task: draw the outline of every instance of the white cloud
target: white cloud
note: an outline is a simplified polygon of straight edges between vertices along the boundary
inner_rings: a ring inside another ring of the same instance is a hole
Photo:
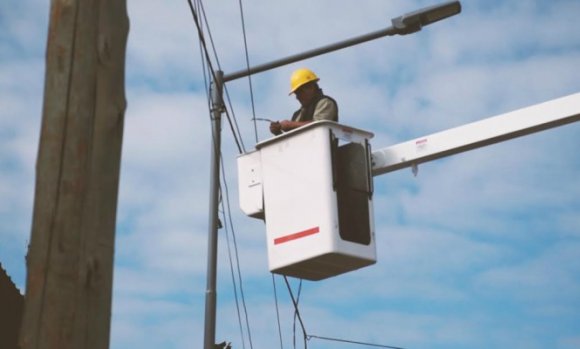
[[[575,258],[578,254],[580,247],[579,243],[569,242],[562,242],[548,247],[535,258],[526,259],[512,265],[507,265],[489,270],[481,274],[476,281],[481,292],[493,292],[505,296],[504,290],[520,289],[517,295],[521,302],[533,302],[538,308],[543,308],[546,302],[557,304],[561,301],[579,301],[580,285],[577,276],[580,271],[580,265]]]

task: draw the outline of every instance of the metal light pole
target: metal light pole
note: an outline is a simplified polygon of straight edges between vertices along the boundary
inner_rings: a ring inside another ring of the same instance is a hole
[[[221,71],[216,72],[212,86],[212,130],[213,134],[212,143],[210,183],[210,201],[207,276],[207,283],[205,309],[205,320],[204,349],[215,349],[216,305],[217,294],[216,289],[218,231],[219,223],[218,213],[219,197],[219,181],[221,145],[221,114],[224,110],[223,95],[223,84],[227,82],[324,54],[386,36],[405,35],[419,31],[425,26],[457,14],[461,12],[461,5],[459,1],[453,1],[425,8],[391,19],[392,25],[385,29],[349,39],[329,45],[239,71],[226,75]]]
[[[223,71],[217,71],[212,84],[212,91],[211,95],[212,101],[212,148],[211,156],[210,195],[209,230],[208,239],[207,282],[205,306],[205,326],[204,349],[213,349],[215,345],[216,302],[217,297],[216,290],[217,264],[218,238],[219,219],[218,215],[219,209],[219,187],[221,143],[221,115],[224,109],[223,96]]]

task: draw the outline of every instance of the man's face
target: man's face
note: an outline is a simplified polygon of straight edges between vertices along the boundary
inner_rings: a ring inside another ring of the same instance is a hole
[[[316,90],[315,84],[311,83],[309,83],[302,86],[298,89],[295,92],[296,97],[298,101],[299,101],[302,106],[306,105],[311,101],[315,94]]]

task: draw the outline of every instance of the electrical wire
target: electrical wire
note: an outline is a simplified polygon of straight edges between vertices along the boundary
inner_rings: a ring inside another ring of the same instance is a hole
[[[209,55],[203,31],[203,27],[196,12],[201,8],[203,12],[203,6],[201,0],[197,1],[197,7],[194,6],[191,0],[187,0],[196,26],[197,27],[204,74],[204,81],[206,88],[206,96],[208,100],[208,109],[210,109],[210,116],[212,107],[216,107],[211,105],[207,87],[207,78],[205,74],[207,64],[207,69],[215,82],[216,80],[216,73]],[[220,160],[222,167],[222,172],[224,185],[219,187],[220,201],[223,209],[224,219],[226,212],[224,204],[227,204],[228,210],[229,222],[232,229],[232,234],[236,256],[240,292],[245,315],[247,329],[250,346],[252,349],[252,342],[247,310],[243,289],[237,249],[237,243],[235,237],[235,231],[233,227],[231,216],[231,212],[229,200],[229,192],[228,192],[222,154],[220,153]],[[233,262],[231,256],[231,251],[229,248],[229,242],[227,224],[226,225],[226,237],[228,241],[228,246],[230,258],[230,266],[232,274],[232,279],[234,283],[234,290],[242,340],[245,346],[244,334],[243,329],[237,296],[237,289],[233,269]],[[232,124],[231,119],[228,113],[228,119],[232,128],[233,134],[240,151],[242,151],[238,138]],[[212,45],[218,66],[219,62],[212,38]],[[222,188],[225,188],[226,203],[224,203],[222,195]],[[215,135],[212,130],[212,138],[215,148]],[[207,26],[209,34],[209,26]]]
[[[279,338],[280,342],[280,348],[283,349],[283,343],[281,326],[279,310],[278,303],[277,291],[274,273],[271,273],[273,286],[276,313],[278,329]]]
[[[202,66],[202,70],[204,85],[204,91],[206,95],[206,98],[208,111],[211,110],[211,101],[209,93],[209,89],[208,72],[209,68],[206,64],[206,60],[204,58],[204,50],[201,39],[199,42],[200,61]],[[194,10],[199,11],[199,6],[200,0],[199,0],[195,2],[197,6]],[[203,36],[203,31],[202,34]]]
[[[240,134],[239,127],[237,123],[237,119],[233,110],[233,109],[230,97],[229,92],[226,86],[224,86],[225,92],[230,108],[232,111],[232,118],[227,109],[225,110],[227,119],[235,141],[238,148],[239,154],[245,153],[245,147],[242,138]],[[238,134],[238,136],[235,135]]]
[[[234,296],[236,307],[239,326],[240,333],[242,340],[242,347],[245,349],[245,341],[242,339],[245,338],[241,317],[240,308],[238,299],[236,279],[234,271],[232,254],[231,251],[229,235],[229,231],[226,224],[225,228],[226,234],[226,240],[229,260],[230,272],[233,285],[234,289]],[[225,222],[225,208],[222,200],[222,214]]]
[[[245,52],[246,64],[248,72],[250,70],[249,51],[248,52],[247,38],[245,24],[244,13],[243,9],[242,0],[239,0],[239,4],[243,35]],[[258,141],[258,137],[257,124],[255,118],[256,116],[254,98],[252,84],[252,79],[250,74],[248,74],[248,79],[250,94],[251,103],[254,128],[255,138],[256,144]]]
[[[209,53],[207,49],[207,45],[205,40],[205,36],[203,34],[203,27],[199,21],[199,16],[198,18],[197,12],[193,5],[191,0],[188,0],[188,2],[192,16],[198,32],[198,38],[203,48],[203,54],[205,58],[206,63],[208,64],[209,68],[212,73],[214,81],[216,80],[215,70],[212,64],[211,58],[209,57]],[[199,0],[198,2],[202,9],[203,7],[201,1]]]
[[[295,348],[296,346],[296,321],[298,314],[298,313],[295,309],[293,320],[293,344]],[[299,282],[298,290],[296,298],[296,308],[297,308],[300,301],[300,298],[302,290],[302,279],[300,279]],[[303,332],[304,336],[306,336],[307,335],[305,331]]]
[[[311,335],[307,333],[303,320],[298,307],[300,294],[302,286],[302,279],[300,279],[298,294],[296,298],[295,298],[287,278],[285,275],[284,277],[294,308],[294,317],[298,319],[303,333],[304,339],[304,348],[307,348],[307,342],[313,339],[318,339],[322,340],[354,344],[371,347],[375,347],[393,349],[405,349],[400,347],[372,343],[338,338],[328,337],[315,335]],[[294,340],[294,348],[297,346]]]
[[[211,71],[212,81],[217,81],[217,75],[209,55],[209,52],[203,31],[203,26],[200,22],[198,14],[192,3],[192,0],[188,0],[188,2],[193,19],[198,31],[198,37],[203,48],[203,55],[209,67],[210,73]],[[237,124],[227,89],[225,86],[222,86],[226,93],[230,108],[233,112],[231,117],[227,109],[224,110],[237,146],[240,153],[245,152],[245,148],[241,139],[239,128]],[[213,53],[219,70],[221,70],[221,67],[211,32],[202,2],[198,0],[200,12],[202,13],[205,22]]]
[[[242,303],[244,311],[247,330],[250,348],[253,348],[252,341],[251,332],[249,322],[249,318],[244,295],[242,278],[241,273],[239,256],[236,237],[234,226],[231,213],[231,208],[229,196],[229,191],[226,178],[225,171],[223,163],[223,157],[219,156],[222,164],[222,178],[225,197],[228,215],[228,221],[232,231],[232,237],[233,239],[235,256],[237,268],[237,273],[239,282],[239,286]]]
[[[227,86],[224,84],[223,88],[228,102],[229,109],[232,113],[231,117],[227,108],[225,110],[226,116],[235,141],[238,148],[239,153],[244,153],[245,149],[235,114]],[[201,13],[206,24],[207,29],[209,38],[212,45],[212,48],[217,65],[219,70],[222,70],[221,65],[214,42],[211,32],[204,7],[200,0],[201,6]]]
[[[404,348],[392,346],[378,344],[363,342],[351,340],[342,339],[327,337],[312,335],[308,335],[307,338],[309,340],[313,339],[317,339],[329,341],[339,342],[353,344],[361,345],[371,347],[387,348],[392,349],[404,349]]]
[[[303,321],[298,308],[298,303],[297,299],[295,299],[291,288],[287,277],[285,276],[284,275],[284,279],[291,298],[292,302],[293,303],[295,312],[294,315],[299,321],[303,333],[304,343],[304,348],[307,348],[307,338],[308,338],[305,326],[304,325]],[[295,341],[294,343],[294,349],[295,347]]]

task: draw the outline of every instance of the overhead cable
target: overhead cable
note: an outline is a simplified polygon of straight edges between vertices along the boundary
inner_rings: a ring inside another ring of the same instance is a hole
[[[225,109],[226,117],[238,148],[239,153],[244,153],[245,149],[235,114],[227,86],[224,85],[223,87],[228,103],[229,108],[232,113],[231,118],[227,108]],[[207,29],[212,48],[217,65],[218,69],[222,70],[221,64],[218,56],[211,31],[209,27],[209,22],[206,15],[205,9],[201,0],[197,0],[201,3],[200,4],[201,13],[206,24]],[[215,75],[214,80],[215,82]]]
[[[248,52],[247,38],[245,26],[244,12],[243,11],[242,0],[239,0],[239,4],[241,20],[245,52],[246,64],[248,72],[250,70],[249,51]],[[248,74],[248,79],[250,94],[251,103],[254,128],[255,138],[256,144],[258,141],[258,135],[256,117],[254,98],[253,91],[251,74]]]
[[[283,349],[283,343],[280,318],[279,310],[277,293],[277,289],[275,279],[275,274],[271,272],[273,287],[275,304],[276,314],[277,317],[278,331],[280,343],[280,348]]]
[[[237,314],[240,333],[242,340],[242,348],[245,349],[245,339],[244,341],[245,336],[243,328],[238,297],[237,289],[237,285],[236,278],[234,272],[233,260],[231,251],[229,235],[227,226],[227,224],[225,228],[226,234],[226,241],[228,253],[231,278],[232,280],[234,291],[234,299],[235,301]],[[225,222],[225,209],[223,206],[223,200],[222,202],[222,214]]]
[[[393,346],[365,342],[352,340],[337,338],[320,336],[316,335],[311,335],[307,333],[302,317],[298,308],[299,299],[302,283],[302,279],[300,279],[299,292],[297,297],[295,298],[290,286],[290,285],[286,276],[283,277],[285,281],[295,310],[294,315],[299,321],[301,326],[304,338],[304,348],[307,348],[307,341],[310,341],[312,339],[317,339],[329,341],[339,342],[353,344],[371,347],[387,348],[392,349],[404,349],[404,348]],[[296,343],[294,343],[295,348]]]
[[[196,10],[192,4],[192,0],[187,0],[197,29],[200,42],[203,49],[203,54],[211,72],[212,81],[216,82],[217,78],[216,70],[211,61],[205,38],[203,34],[203,28]],[[245,151],[235,117],[234,114],[232,118],[225,107],[225,112],[235,141],[238,148],[239,153],[245,152]],[[218,67],[221,71],[219,60],[211,32],[202,2],[198,0],[199,6],[203,15],[211,44],[212,49]],[[230,109],[233,110],[227,89],[224,85],[223,87],[229,102]],[[231,121],[233,117],[234,121]]]
[[[308,335],[307,338],[308,340],[315,339],[338,342],[353,344],[361,345],[371,347],[387,348],[392,349],[404,349],[404,348],[393,346],[384,345],[371,343],[364,342],[351,340],[341,339],[336,338],[319,336],[313,335]]]
[[[305,326],[304,325],[303,321],[298,308],[298,303],[297,299],[295,299],[291,288],[287,277],[285,275],[284,278],[288,290],[295,310],[294,315],[299,321],[303,333],[304,343],[304,347],[307,348],[307,338],[308,338]],[[295,346],[295,341],[294,343],[294,348]]]
[[[223,163],[223,157],[219,156],[222,163],[222,178],[225,197],[225,200],[227,208],[227,213],[228,221],[226,222],[226,226],[229,224],[231,228],[234,247],[235,256],[239,286],[245,317],[246,326],[249,340],[250,348],[253,348],[252,341],[249,319],[248,313],[246,305],[241,272],[239,256],[237,243],[235,231],[231,213],[231,208],[229,196],[229,191],[227,183],[225,171]]]
[[[235,233],[231,219],[231,211],[229,203],[229,194],[227,188],[226,178],[224,170],[222,154],[219,154],[222,170],[224,185],[219,187],[220,197],[219,201],[221,202],[223,209],[223,214],[228,214],[233,237],[234,245],[236,252],[236,260],[238,264],[238,274],[240,282],[240,291],[246,319],[247,330],[251,348],[251,336],[245,300],[241,283],[241,274],[239,266],[239,260],[237,250],[237,244],[235,238]],[[207,66],[208,70],[214,81],[216,81],[216,72],[212,64],[207,47],[203,32],[203,27],[200,22],[195,8],[191,0],[188,0],[188,2],[198,33],[202,58],[202,65],[204,73],[204,81],[206,85],[206,93],[208,92],[207,87],[207,78],[205,74],[205,63]],[[245,343],[242,323],[240,315],[239,306],[237,299],[237,289],[235,283],[235,278],[233,274],[233,265],[230,264],[234,285],[234,291],[236,294],[236,301],[238,312],[238,318],[240,326],[242,338],[242,342]],[[223,201],[221,195],[225,193],[221,191],[225,187],[226,202]],[[233,134],[241,153],[241,149],[235,132]],[[200,0],[197,1],[197,6],[203,10],[203,6]],[[214,53],[216,56],[216,61],[219,62],[212,39],[212,47],[214,47]],[[212,131],[212,138],[215,148],[215,136]],[[208,101],[208,108],[211,109],[211,104]],[[226,210],[223,204],[227,204],[228,210]],[[230,127],[232,124],[228,113],[228,120],[230,120]],[[227,223],[226,225],[226,237],[227,235]],[[231,257],[229,262],[233,263]],[[205,95],[209,100],[209,95]],[[229,246],[229,238],[228,240],[228,248]],[[207,26],[208,30],[209,33],[209,26]]]

